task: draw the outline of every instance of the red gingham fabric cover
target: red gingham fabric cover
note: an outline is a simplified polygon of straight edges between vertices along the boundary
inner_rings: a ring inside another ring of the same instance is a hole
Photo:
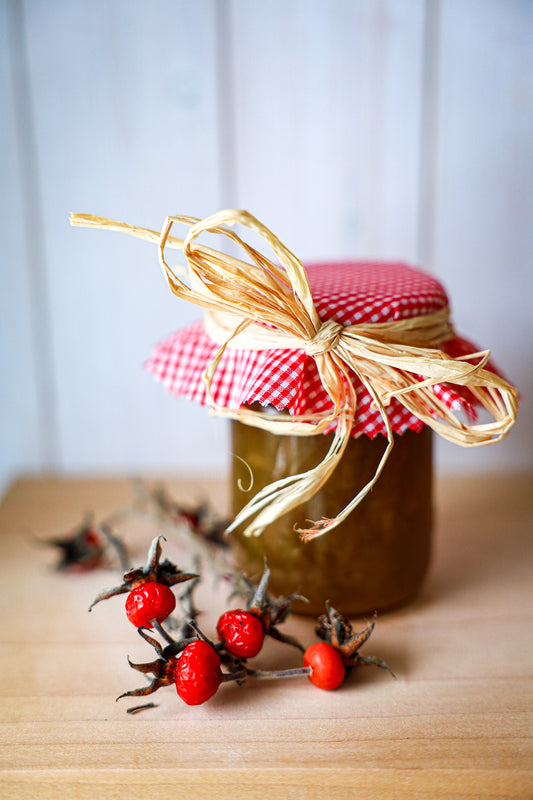
[[[449,302],[441,284],[429,274],[402,263],[353,261],[330,264],[315,264],[306,266],[314,302],[321,320],[332,319],[344,325],[366,322],[383,322],[427,314],[439,310]],[[323,388],[313,359],[300,350],[276,350],[254,351],[228,348],[221,359],[211,386],[211,392],[216,404],[234,409],[257,402],[296,414],[327,411],[331,408],[331,400]],[[206,394],[202,373],[216,355],[219,347],[206,333],[200,320],[171,335],[158,345],[145,367],[169,392],[206,405]],[[352,436],[386,434],[386,429],[378,411],[371,407],[371,397],[354,374],[353,378],[358,400],[358,408]],[[464,389],[443,384],[434,387],[435,394],[451,409],[464,411],[470,419],[475,418],[475,412]],[[394,398],[387,410],[394,432],[400,435],[408,429],[419,430],[423,423]],[[441,347],[451,355],[456,356],[477,352],[477,348],[464,339],[457,337]]]

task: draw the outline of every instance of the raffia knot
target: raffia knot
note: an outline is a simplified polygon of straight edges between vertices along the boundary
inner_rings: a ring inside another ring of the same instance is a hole
[[[329,320],[321,324],[313,338],[306,342],[304,349],[307,355],[311,356],[315,356],[324,354],[335,348],[338,343],[344,327],[343,325],[333,320]]]

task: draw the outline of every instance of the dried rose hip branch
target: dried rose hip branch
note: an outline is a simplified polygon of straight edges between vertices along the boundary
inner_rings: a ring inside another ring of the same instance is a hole
[[[128,696],[145,696],[154,692],[160,688],[175,683],[178,695],[189,705],[196,705],[205,702],[215,694],[221,684],[235,681],[240,685],[248,678],[259,680],[271,680],[307,676],[314,685],[325,690],[332,690],[341,685],[345,676],[345,668],[340,654],[330,645],[324,642],[314,643],[305,652],[302,667],[282,670],[272,670],[250,669],[243,661],[229,672],[223,672],[220,654],[215,646],[198,630],[198,639],[191,641],[175,642],[175,646],[168,645],[164,648],[155,640],[140,629],[141,635],[155,648],[160,657],[154,661],[142,664],[134,664],[128,659],[130,666],[141,673],[154,675],[148,686],[122,693],[118,699]]]
[[[283,633],[279,630],[278,626],[287,620],[295,600],[307,602],[306,598],[296,593],[286,597],[275,597],[268,592],[268,585],[271,573],[266,561],[259,584],[255,586],[244,576],[240,575],[235,582],[235,588],[232,596],[241,595],[246,601],[246,611],[260,620],[265,635],[270,637],[280,642],[292,645],[303,652],[305,648],[301,644],[295,637]]]
[[[151,627],[152,620],[156,620],[161,624],[172,612],[176,605],[176,598],[170,587],[182,582],[199,577],[195,574],[182,572],[178,567],[168,560],[160,561],[162,536],[158,536],[153,539],[148,555],[146,563],[144,567],[131,570],[124,575],[122,584],[116,587],[104,590],[100,593],[89,607],[89,612],[98,602],[120,594],[129,593],[126,602],[126,613],[130,621],[137,627]]]
[[[140,481],[136,483],[137,502],[130,511],[134,514],[143,514],[185,543],[200,560],[209,565],[215,574],[227,576],[233,574],[234,570],[224,551],[228,543],[224,533],[230,521],[217,515],[206,502],[193,506],[187,506],[175,500],[164,486],[149,487]]]
[[[76,572],[84,572],[103,567],[111,567],[117,564],[123,572],[127,567],[127,551],[122,541],[113,532],[109,521],[95,522],[94,515],[91,511],[84,518],[80,524],[66,535],[45,540],[38,539],[38,543],[58,548],[60,556],[55,568],[59,571]]]
[[[208,542],[218,545],[226,546],[227,542],[224,533],[230,521],[216,516],[207,502],[202,502],[195,506],[187,506],[175,500],[164,486],[158,486],[150,490],[144,486],[142,488],[147,498],[154,506],[159,516],[163,519],[169,519],[175,524],[187,525],[194,533],[202,537]]]
[[[149,682],[143,687],[125,692],[118,697],[148,696],[161,688],[174,684],[181,699],[188,705],[197,705],[209,700],[223,683],[236,682],[239,686],[249,679],[267,680],[307,676],[314,685],[325,690],[335,689],[343,683],[347,669],[363,664],[371,664],[389,669],[385,663],[374,657],[361,657],[358,651],[371,635],[376,619],[360,633],[354,633],[348,619],[326,603],[326,613],[319,618],[316,632],[322,640],[305,649],[294,637],[280,632],[277,626],[286,621],[296,594],[283,598],[274,598],[268,592],[270,573],[267,562],[257,587],[245,578],[238,582],[238,592],[247,599],[246,608],[231,609],[220,616],[216,627],[218,642],[212,642],[199,627],[197,619],[200,613],[194,602],[194,591],[200,579],[199,573],[185,573],[170,561],[161,559],[163,536],[158,536],[152,541],[144,567],[127,571],[121,585],[101,592],[90,607],[115,595],[127,593],[126,614],[144,640],[154,648],[158,658],[145,663],[128,662],[133,669],[146,675]],[[260,653],[266,636],[298,648],[303,654],[303,666],[291,669],[265,670],[249,667],[246,662]],[[171,588],[186,581],[187,585],[179,599],[184,616],[172,626],[172,633],[162,625],[176,607],[176,598]],[[151,705],[135,707],[135,711]]]

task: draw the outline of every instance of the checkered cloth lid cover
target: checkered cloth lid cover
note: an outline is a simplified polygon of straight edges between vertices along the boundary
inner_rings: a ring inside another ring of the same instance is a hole
[[[449,303],[444,288],[433,276],[403,263],[392,262],[347,261],[305,265],[316,309],[321,320],[332,319],[344,325],[397,320],[433,313]],[[302,350],[246,350],[227,347],[221,359],[211,385],[211,393],[216,404],[236,410],[242,406],[256,403],[297,414],[329,412],[332,403],[321,383],[314,360]],[[200,320],[174,333],[157,345],[145,368],[172,393],[206,405],[208,401],[202,373],[215,357],[221,345],[209,338]],[[372,438],[378,434],[386,435],[385,425],[369,394],[354,374],[353,383],[356,389],[358,405],[352,433],[354,437],[364,434]],[[468,389],[439,383],[432,391],[454,411],[462,410],[471,421],[476,418],[475,407]],[[399,435],[410,429],[419,431],[424,424],[394,397],[387,409],[393,431]],[[454,358],[476,352],[478,348],[465,339],[457,336],[439,347]]]

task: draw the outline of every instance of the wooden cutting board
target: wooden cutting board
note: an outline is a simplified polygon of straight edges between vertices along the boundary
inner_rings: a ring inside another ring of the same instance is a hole
[[[222,686],[214,699],[197,708],[184,705],[170,686],[152,696],[157,707],[128,716],[129,700],[114,701],[121,692],[142,685],[144,678],[126,663],[151,660],[155,656],[124,617],[123,598],[113,598],[86,612],[98,590],[120,582],[116,572],[102,569],[79,575],[54,571],[55,552],[38,545],[33,537],[44,539],[73,529],[88,509],[101,518],[132,503],[132,485],[126,480],[24,479],[11,486],[0,507],[0,557],[2,610],[0,716],[1,744],[0,798],[73,798],[174,797],[207,798],[358,798],[454,798],[533,798],[533,598],[532,583],[533,475],[443,480],[437,483],[435,549],[431,573],[419,598],[408,607],[382,616],[363,653],[385,658],[397,675],[396,681],[383,671],[365,667],[334,693],[316,690],[306,678]],[[177,498],[193,500],[206,496],[223,511],[228,493],[221,480],[174,480],[166,483]],[[227,586],[208,579],[201,588],[202,627],[213,632],[218,613],[226,607]],[[135,520],[123,526],[135,565],[143,563],[147,544],[157,531],[151,522]],[[262,667],[297,666],[299,653],[272,642],[261,656]],[[284,626],[307,643],[314,641],[312,621],[296,617]],[[186,568],[190,552],[168,534],[164,552]]]

